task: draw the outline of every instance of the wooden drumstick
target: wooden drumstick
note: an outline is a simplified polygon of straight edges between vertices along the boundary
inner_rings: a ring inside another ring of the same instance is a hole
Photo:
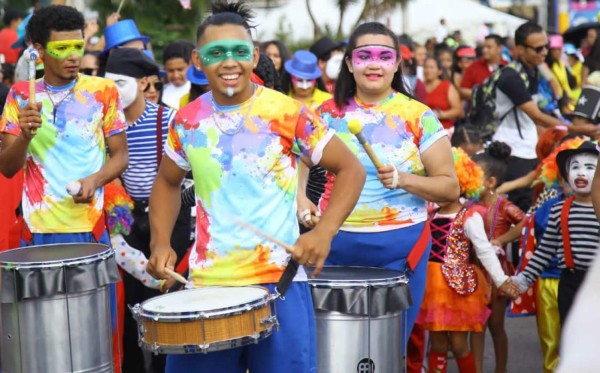
[[[178,273],[174,271],[169,268],[165,268],[164,271],[171,277],[181,283],[185,285],[187,285],[189,284],[188,280]]]
[[[291,245],[285,243],[271,235],[245,222],[235,219],[236,224],[274,243],[282,247],[289,253],[293,253],[294,249]]]
[[[348,128],[351,133],[354,134],[362,146],[372,162],[377,169],[380,169],[383,165],[379,160],[373,150],[371,146],[362,133],[362,125],[357,119],[351,119],[348,124]]]

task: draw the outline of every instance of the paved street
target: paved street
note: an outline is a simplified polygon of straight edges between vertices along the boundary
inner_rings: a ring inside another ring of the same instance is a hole
[[[542,373],[542,359],[541,352],[537,335],[537,330],[535,321],[535,317],[522,317],[518,318],[508,318],[506,324],[509,341],[509,354],[508,373]],[[486,338],[486,348],[484,362],[484,373],[494,373],[494,355],[492,341],[488,332]],[[449,362],[448,373],[458,373],[455,362],[456,361],[452,360]]]

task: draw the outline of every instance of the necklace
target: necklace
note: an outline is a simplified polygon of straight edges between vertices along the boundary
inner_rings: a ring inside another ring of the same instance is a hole
[[[256,99],[256,87],[254,86],[252,97],[248,108],[245,114],[246,115],[238,114],[240,117],[235,125],[231,125],[234,120],[229,120],[227,124],[223,125],[220,122],[217,113],[217,105],[211,91],[211,100],[212,108],[211,117],[213,121],[219,130],[223,133],[227,135],[233,136],[240,132],[243,127],[245,121],[252,111],[253,105]]]
[[[77,83],[77,79],[75,79],[72,86],[68,90],[65,95],[64,90],[60,91],[50,85],[44,80],[44,88],[50,101],[51,101],[53,108],[53,124],[56,123],[56,118],[57,110],[61,103],[71,96]],[[56,102],[53,100],[52,95],[58,93],[64,96]],[[54,88],[54,92],[52,92],[53,90]]]

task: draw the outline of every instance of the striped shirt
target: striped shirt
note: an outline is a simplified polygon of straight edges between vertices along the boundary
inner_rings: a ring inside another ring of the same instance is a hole
[[[127,136],[129,153],[129,164],[122,177],[125,188],[129,195],[136,201],[147,201],[150,196],[152,186],[157,173],[157,118],[159,105],[146,101],[146,107],[142,115],[132,124],[128,127],[126,132]],[[163,149],[167,137],[169,124],[175,115],[175,110],[165,107],[164,106],[162,116],[162,135]]]
[[[568,214],[569,230],[571,241],[571,250],[575,267],[578,270],[587,270],[591,264],[596,254],[600,235],[600,225],[595,215],[594,210],[592,205],[584,205],[574,201]],[[562,269],[566,269],[565,260],[565,256],[561,226],[561,211],[565,201],[561,201],[553,205],[551,209],[547,227],[537,249],[523,273],[531,284],[541,274],[551,261],[555,254],[559,259],[558,267]]]
[[[326,173],[325,169],[319,166],[313,166],[309,172],[309,176],[307,181],[306,194],[311,202],[318,206],[320,200],[325,190],[325,185],[327,181]]]

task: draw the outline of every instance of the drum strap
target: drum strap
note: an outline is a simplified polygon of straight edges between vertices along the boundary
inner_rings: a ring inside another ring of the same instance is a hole
[[[425,222],[424,227],[419,238],[410,252],[407,259],[407,264],[410,270],[410,271],[414,271],[420,260],[424,254],[429,244],[431,235],[431,230],[429,222]]]
[[[280,279],[275,288],[278,294],[283,297],[286,292],[291,284],[297,272],[299,266],[298,262],[290,258],[289,262]]]

